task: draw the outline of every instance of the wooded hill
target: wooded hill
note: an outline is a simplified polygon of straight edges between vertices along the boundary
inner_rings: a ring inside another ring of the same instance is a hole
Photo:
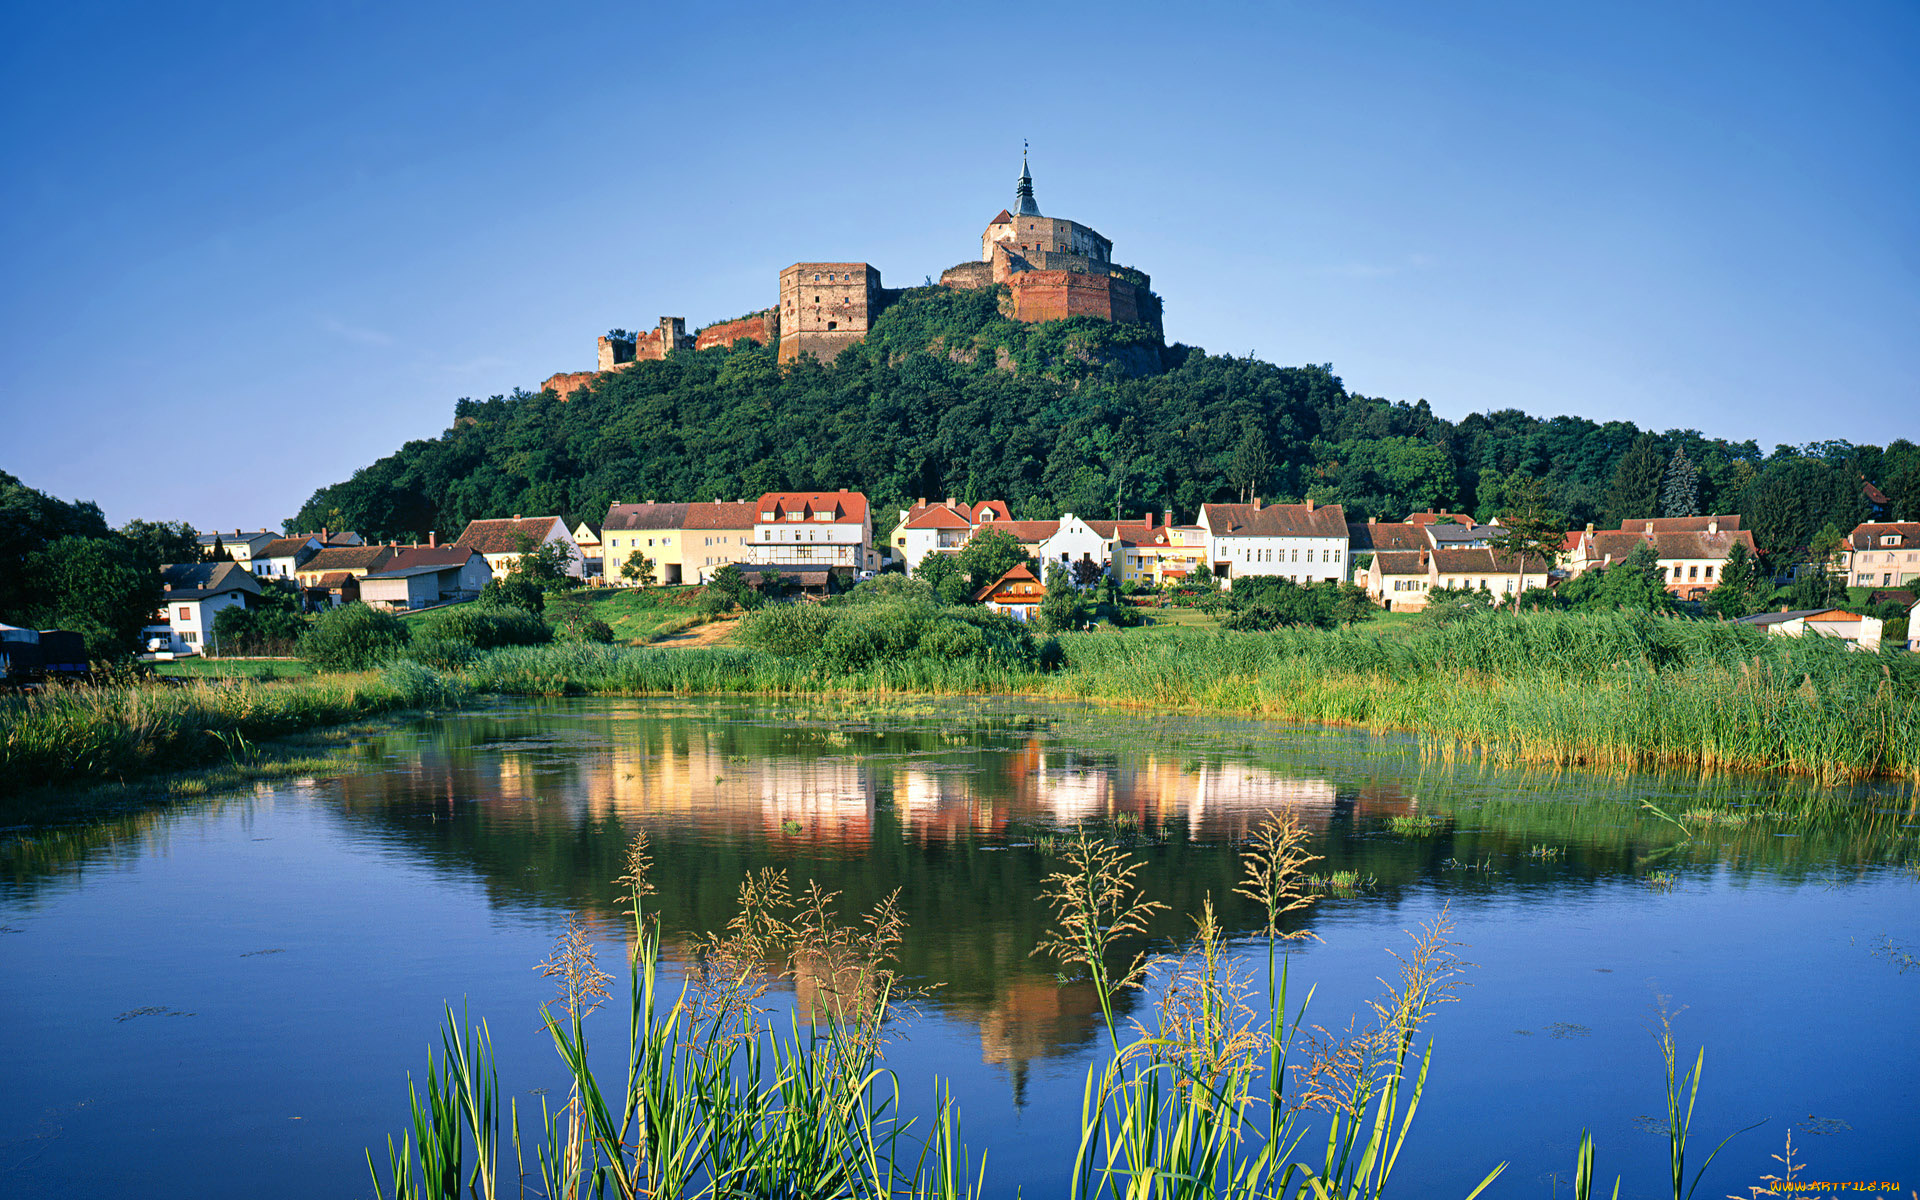
[[[459,531],[471,518],[553,513],[597,523],[611,502],[752,497],[768,490],[858,489],[871,496],[880,533],[913,497],[1004,498],[1022,518],[1173,510],[1190,520],[1200,504],[1257,495],[1271,501],[1341,502],[1353,521],[1442,507],[1486,517],[1500,510],[1509,479],[1541,478],[1571,527],[1676,511],[1741,512],[1763,551],[1778,554],[1807,544],[1825,524],[1843,531],[1870,515],[1865,483],[1875,483],[1890,501],[1889,518],[1920,519],[1920,449],[1902,438],[1885,448],[1830,442],[1762,451],[1753,441],[1729,442],[1686,429],[1651,435],[1630,424],[1502,411],[1448,422],[1424,402],[1393,402],[1349,392],[1329,365],[1290,367],[1163,344],[1150,330],[1081,318],[1029,326],[1000,315],[996,290],[909,289],[876,320],[868,339],[825,366],[807,358],[783,368],[765,346],[681,352],[604,376],[563,402],[549,392],[457,401],[453,426],[434,440],[417,441],[313,495],[288,529],[354,529],[379,540]]]

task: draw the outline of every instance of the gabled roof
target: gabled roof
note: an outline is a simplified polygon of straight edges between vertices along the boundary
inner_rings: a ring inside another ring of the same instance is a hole
[[[1405,519],[1405,523],[1424,526],[1449,520],[1462,524],[1470,525],[1475,522],[1470,514],[1454,513],[1444,508],[1438,511],[1428,510],[1409,514]]]
[[[1717,534],[1708,534],[1704,530],[1647,534],[1624,531],[1598,531],[1591,535],[1590,559],[1619,561],[1624,559],[1640,544],[1651,545],[1659,559],[1704,559],[1723,560],[1735,542],[1743,543],[1751,554],[1756,549],[1750,532],[1738,530],[1730,532],[1724,528]]]
[[[602,526],[602,534],[617,531],[650,530],[668,530],[685,528],[689,505],[684,503],[637,503],[633,504],[615,504],[610,507]]]
[[[256,531],[216,531],[200,534],[198,538],[199,544],[210,548],[217,540],[225,547],[246,544],[253,546],[263,545],[277,539],[282,535],[273,531],[263,529]]]
[[[1902,548],[1920,547],[1920,522],[1868,522],[1856,526],[1847,537],[1852,550],[1866,550],[1881,547],[1881,539],[1888,535],[1898,535],[1901,540],[1897,545]]]
[[[524,537],[537,546],[548,538],[557,525],[564,534],[567,528],[558,516],[543,516],[531,518],[473,520],[453,543],[468,546],[484,554],[500,554],[515,553],[521,550],[519,538]]]
[[[1862,619],[1856,614],[1848,613],[1843,609],[1828,609],[1798,610],[1764,613],[1737,619],[1738,623],[1762,626],[1799,620],[1816,620],[1841,621]]]
[[[317,545],[318,539],[309,535],[278,538],[254,551],[253,558],[263,558],[294,557],[311,542]]]
[[[1008,224],[1013,221],[1013,216],[1009,211],[1003,208],[995,217],[990,220],[989,225]]]
[[[330,590],[344,586],[348,582],[358,578],[349,571],[332,571],[322,575],[317,582],[316,586]]]
[[[368,546],[330,547],[322,550],[301,567],[302,572],[370,571],[382,567],[393,552],[389,546],[376,544]]]
[[[261,594],[261,585],[252,573],[233,560],[214,563],[173,564],[161,566],[161,581],[166,590],[163,601],[194,600],[235,590]]]
[[[389,572],[426,567],[437,569],[462,568],[478,552],[469,546],[455,545],[398,547],[384,567]]]
[[[1430,544],[1423,527],[1409,523],[1348,523],[1350,548],[1356,552],[1377,551],[1404,551],[1426,549]]]
[[[1103,520],[1099,519],[1083,519],[1083,523],[1104,539],[1113,539],[1117,537],[1130,537],[1143,538],[1149,536],[1154,524],[1154,518],[1149,515],[1138,519]]]
[[[1464,549],[1443,549],[1434,549],[1432,557],[1436,571],[1442,574],[1515,574],[1521,572],[1520,560],[1512,554],[1498,552],[1490,548]],[[1523,572],[1531,574],[1544,574],[1548,568],[1546,563],[1539,555],[1526,555]]]
[[[971,527],[972,521],[966,516],[944,505],[929,505],[912,516],[905,522],[903,527],[909,529],[963,529]]]
[[[1004,529],[1022,543],[1037,543],[1045,540],[1056,533],[1060,524],[1058,520],[1017,520],[1013,521],[996,521],[989,527]]]
[[[1374,569],[1384,576],[1425,576],[1428,572],[1426,552],[1418,550],[1384,550],[1375,553]]]
[[[1662,533],[1685,532],[1706,532],[1710,525],[1716,525],[1721,532],[1740,529],[1741,518],[1739,514],[1717,514],[1686,517],[1658,518],[1647,518],[1622,521],[1618,528],[1622,531]]]
[[[805,519],[817,519],[819,513],[828,513],[835,522],[862,523],[867,518],[867,500],[864,494],[842,490],[831,492],[765,492],[756,502],[756,514],[773,513],[772,520],[784,521],[796,510]]]
[[[1505,533],[1506,529],[1497,525],[1475,525],[1469,526],[1456,524],[1436,523],[1424,526],[1425,533],[1435,547],[1444,546],[1450,543],[1461,543],[1486,540]]]
[[[751,530],[756,522],[757,511],[755,501],[713,501],[688,503],[684,529]]]
[[[1906,607],[1912,607],[1916,601],[1916,593],[1910,589],[1878,589],[1869,592],[1865,602],[1869,606],[1891,603]]]
[[[975,603],[981,602],[1008,583],[1029,583],[1040,587],[1041,582],[1025,564],[1020,564],[1011,568],[987,585],[976,590],[972,598]]]
[[[1306,505],[1203,504],[1203,521],[1215,536],[1305,537],[1346,539],[1348,532],[1343,507],[1337,504],[1316,505],[1310,508]]]

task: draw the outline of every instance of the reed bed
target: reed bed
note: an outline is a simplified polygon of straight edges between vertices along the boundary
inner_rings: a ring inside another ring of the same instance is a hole
[[[1828,783],[1883,776],[1920,780],[1920,666],[1911,655],[1855,653],[1822,638],[1772,639],[1748,627],[1621,614],[1492,615],[1438,626],[1392,642],[1361,631],[1290,629],[1266,633],[1153,630],[1070,635],[1060,640],[1064,664],[1052,672],[925,656],[881,659],[855,670],[834,670],[809,656],[725,648],[668,651],[575,644],[497,650],[473,664],[466,677],[477,689],[509,693],[872,695],[893,693],[1036,695],[1142,707],[1241,714],[1417,733],[1426,753],[1447,759],[1464,754],[1513,763],[1780,773]]]
[[[336,724],[397,709],[456,707],[472,694],[465,681],[404,662],[378,672],[321,676],[281,681],[197,681],[177,688],[145,683],[52,689],[40,694],[0,698],[0,795],[55,783],[95,782],[244,761],[255,758],[257,743],[321,725]]]

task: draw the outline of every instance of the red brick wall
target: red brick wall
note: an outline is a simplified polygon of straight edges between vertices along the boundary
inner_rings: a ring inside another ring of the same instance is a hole
[[[695,337],[695,350],[703,350],[712,347],[730,347],[737,339],[746,338],[763,345],[771,345],[777,342],[777,315],[769,311],[734,321],[710,326],[698,331]]]
[[[1111,321],[1137,323],[1140,319],[1137,291],[1132,283],[1106,276],[1060,271],[1027,271],[1014,273],[1006,279],[1011,292],[1015,319],[1034,323],[1078,316],[1089,316]]]

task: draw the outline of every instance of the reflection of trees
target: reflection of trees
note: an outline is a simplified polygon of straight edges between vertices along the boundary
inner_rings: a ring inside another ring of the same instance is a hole
[[[927,1007],[977,1024],[986,1061],[1004,1063],[1017,1084],[1031,1061],[1084,1044],[1099,1011],[1090,989],[1061,986],[1032,951],[1048,919],[1037,898],[1053,861],[1042,841],[1084,822],[1121,840],[1142,860],[1145,893],[1171,906],[1149,929],[1154,940],[1181,940],[1208,895],[1229,931],[1257,925],[1250,901],[1236,895],[1236,844],[1272,809],[1288,809],[1312,832],[1317,871],[1354,870],[1379,880],[1377,892],[1336,904],[1395,904],[1404,889],[1438,879],[1500,895],[1520,886],[1605,884],[1642,875],[1650,856],[1794,878],[1892,862],[1913,851],[1898,825],[1914,819],[1911,788],[1861,806],[1855,794],[1751,779],[1588,775],[1424,762],[1360,734],[1287,741],[1270,726],[957,702],[862,705],[646,701],[536,702],[399,726],[357,747],[360,767],[319,792],[352,827],[405,860],[481,885],[494,904],[598,913],[609,931],[623,929],[615,880],[632,830],[649,830],[669,954],[684,960],[688,934],[725,928],[746,873],[768,865],[842,893],[843,913],[863,912],[897,886],[910,927],[899,965],[910,983],[938,984]],[[174,807],[17,837],[0,846],[0,874],[13,897],[93,861],[163,838]],[[1698,827],[1692,842],[1639,807],[1646,798],[1679,815],[1689,808],[1787,811],[1793,822]],[[1394,836],[1388,819],[1434,816],[1431,837]],[[1527,849],[1546,842],[1565,852],[1553,863],[1527,859]],[[1449,864],[1485,860],[1499,870],[1462,876]]]

